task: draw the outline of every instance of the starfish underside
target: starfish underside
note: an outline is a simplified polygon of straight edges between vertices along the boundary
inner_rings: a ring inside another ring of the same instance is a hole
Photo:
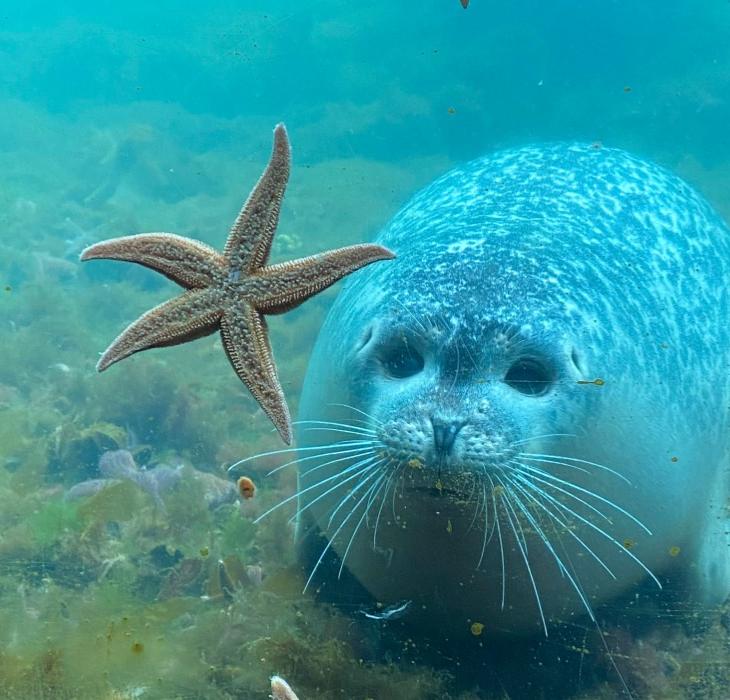
[[[291,444],[291,418],[278,377],[268,337],[265,315],[282,313],[292,309],[353,271],[373,262],[394,257],[392,252],[382,246],[367,244],[344,247],[296,260],[273,265],[267,263],[290,170],[290,147],[284,124],[278,124],[274,131],[274,146],[268,165],[234,222],[222,254],[201,242],[169,233],[150,233],[117,238],[90,246],[81,253],[81,260],[110,259],[134,262],[160,272],[185,289],[182,294],[148,311],[120,334],[104,352],[97,365],[99,371],[139,351],[182,343],[220,331],[224,348],[233,368],[269,417],[286,443]]]

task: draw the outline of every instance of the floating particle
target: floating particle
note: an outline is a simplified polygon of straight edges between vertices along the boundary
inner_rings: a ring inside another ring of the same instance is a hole
[[[243,476],[238,479],[237,484],[239,493],[242,499],[248,500],[254,497],[256,488],[254,483],[249,477]]]
[[[456,109],[453,107],[448,107],[447,111],[448,113],[448,114],[452,115],[456,113]]]
[[[420,459],[416,458],[412,458],[414,459],[410,459],[407,463],[407,466],[413,469],[422,469],[423,467],[423,463]]]
[[[624,92],[626,93],[630,93],[632,90],[633,89],[629,86],[625,86],[623,89]]]
[[[680,553],[680,547],[678,546],[671,546],[668,551],[670,556],[675,557]]]
[[[12,289],[11,285],[5,285],[4,290],[7,292],[11,292],[12,290]]]
[[[450,519],[447,520],[447,525],[446,530],[448,534],[452,534],[453,530],[453,528],[452,523]]]
[[[602,142],[600,141],[595,141],[591,144],[591,148],[595,149],[596,150],[600,150],[602,147]]]
[[[131,646],[131,651],[136,654],[141,654],[144,650],[144,646],[141,642],[135,641]]]
[[[593,380],[577,380],[577,384],[586,385],[590,384],[601,387],[605,385],[605,380],[601,378],[597,378]]]
[[[623,542],[623,546],[627,549],[631,549],[635,546],[636,542],[629,538],[626,538]]]
[[[206,558],[209,554],[209,548],[207,547],[202,547],[199,551],[200,556]]]
[[[675,463],[678,462],[678,457],[676,456],[672,456],[671,458],[671,462]]]
[[[476,636],[480,636],[484,629],[484,624],[479,622],[473,622],[470,626],[470,630],[472,635]]]

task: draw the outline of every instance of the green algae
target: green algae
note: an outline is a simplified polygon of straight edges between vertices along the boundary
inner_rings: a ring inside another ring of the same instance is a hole
[[[36,511],[30,514],[25,523],[30,533],[34,546],[41,548],[46,548],[57,542],[63,536],[80,532],[82,526],[82,522],[79,517],[78,506],[59,499],[50,501]]]
[[[404,698],[446,697],[446,678],[426,669],[398,669],[397,665],[368,663],[360,660],[356,643],[348,634],[353,621],[301,595],[302,581],[298,571],[287,567],[294,561],[289,513],[277,512],[257,526],[234,503],[210,509],[189,467],[182,467],[184,479],[158,503],[133,481],[114,482],[92,495],[72,502],[64,499],[64,487],[93,474],[93,461],[107,448],[118,448],[129,433],[114,422],[96,421],[98,406],[91,406],[70,420],[52,411],[6,410],[6,440],[0,447],[1,456],[18,455],[12,469],[0,469],[0,605],[0,695],[17,698],[212,698],[267,697],[268,677],[276,671],[292,677],[302,698],[334,698],[350,692],[363,697],[384,697],[394,688]],[[257,495],[263,508],[281,496],[263,487]],[[264,575],[263,587],[247,575],[248,565],[260,567]],[[225,586],[221,587],[221,562],[225,562]]]
[[[126,434],[124,429],[111,423],[100,422],[87,426],[79,426],[76,421],[56,427],[48,468],[57,474],[64,483],[73,483],[95,474],[101,455],[106,451],[120,449],[126,442]]]
[[[123,481],[110,485],[86,499],[79,505],[74,507],[89,529],[110,522],[124,523],[135,518],[151,500],[149,494],[144,493],[135,483],[128,481]]]

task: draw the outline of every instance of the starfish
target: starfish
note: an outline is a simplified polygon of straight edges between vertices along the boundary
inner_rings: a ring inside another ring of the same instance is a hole
[[[370,244],[353,245],[282,263],[267,265],[269,255],[290,170],[290,145],[284,124],[275,127],[272,156],[264,172],[243,206],[231,229],[222,254],[202,242],[169,233],[148,233],[121,237],[95,244],[82,251],[80,260],[110,259],[134,262],[160,272],[185,289],[182,294],[150,310],[126,328],[103,353],[97,365],[98,372],[135,353],[152,348],[176,345],[220,331],[223,346],[236,373],[271,420],[286,444],[291,444],[292,434],[290,413],[277,375],[264,316],[289,311],[350,273],[375,261],[394,258],[394,254],[384,247]]]

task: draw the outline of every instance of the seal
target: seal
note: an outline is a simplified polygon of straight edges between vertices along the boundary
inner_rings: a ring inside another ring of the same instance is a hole
[[[594,617],[599,606],[646,585],[662,596],[673,583],[702,603],[721,601],[730,591],[730,542],[728,538],[730,310],[730,231],[699,193],[663,168],[619,150],[580,144],[554,144],[507,150],[453,169],[415,195],[384,229],[377,242],[397,252],[395,261],[359,272],[339,294],[322,328],[307,371],[297,423],[299,540],[311,587],[326,584],[332,592],[348,577],[383,605],[408,600],[411,620],[441,630],[484,635],[547,633],[551,625]]]

